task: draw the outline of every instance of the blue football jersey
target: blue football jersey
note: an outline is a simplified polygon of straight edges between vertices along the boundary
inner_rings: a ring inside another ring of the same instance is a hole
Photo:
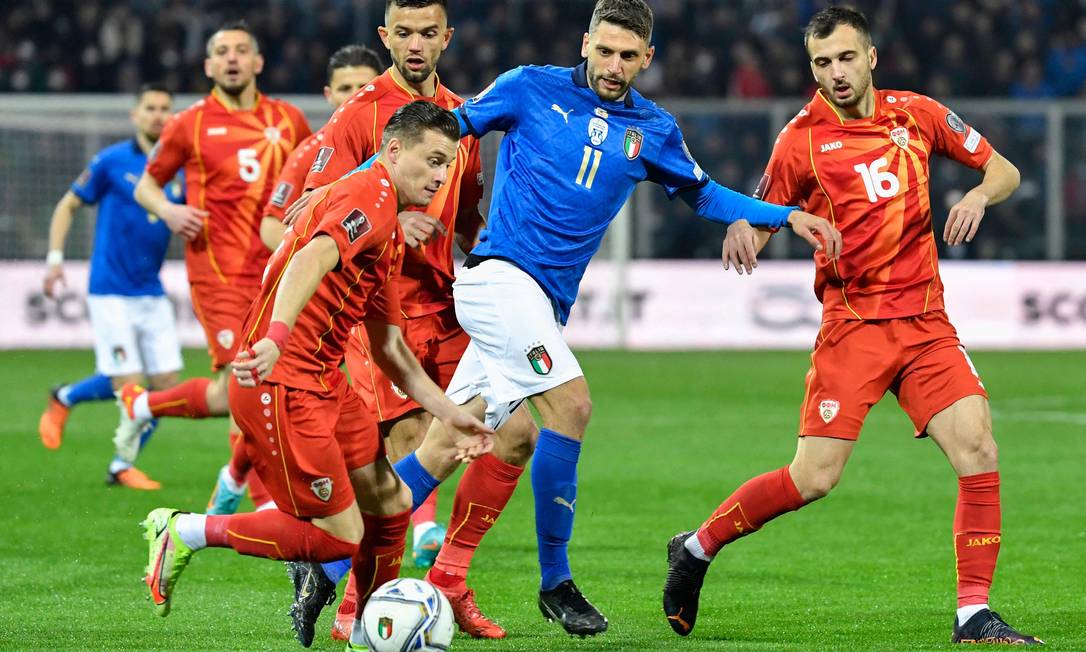
[[[135,139],[128,139],[108,147],[99,152],[72,185],[70,190],[84,203],[98,206],[93,250],[90,263],[89,293],[96,295],[115,295],[136,296],[163,295],[164,291],[159,274],[165,257],[171,233],[166,224],[140,206],[134,198],[134,189],[146,166],[147,158]],[[168,198],[174,203],[184,203],[184,183],[180,175],[164,188]]]
[[[578,67],[528,66],[511,70],[457,110],[463,132],[478,136],[494,130],[506,132],[500,147],[489,215],[473,255],[508,259],[534,278],[554,302],[558,319],[565,324],[587,265],[600,246],[606,230],[639,181],[650,180],[663,186],[670,197],[711,184],[717,189],[726,190],[711,181],[688,151],[679,126],[671,115],[631,88],[622,102],[605,102],[589,86],[584,62]],[[739,201],[775,209],[771,217],[760,222],[779,227],[789,211],[743,198]]]

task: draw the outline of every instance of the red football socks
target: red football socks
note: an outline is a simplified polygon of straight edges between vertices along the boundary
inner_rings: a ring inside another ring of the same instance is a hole
[[[957,573],[958,607],[987,603],[999,551],[1001,536],[1001,516],[998,472],[989,472],[959,478],[959,493],[954,520],[954,539]]]
[[[207,378],[197,378],[188,380],[168,389],[160,391],[153,391],[148,393],[148,406],[154,418],[164,416],[194,418],[200,419],[211,416],[206,397],[206,390],[211,381]]]
[[[204,532],[209,547],[229,547],[241,554],[283,560],[318,562],[336,561],[355,554],[359,544],[338,538],[307,521],[296,518],[278,510],[263,511],[223,516],[208,515]]]
[[[421,505],[416,509],[411,518],[411,523],[415,526],[427,523],[434,522],[436,518],[437,498],[439,488],[435,488]]]
[[[435,561],[433,576],[438,577],[443,573],[465,578],[473,556],[483,537],[494,524],[511,497],[524,469],[505,462],[491,454],[486,454],[472,462],[463,474],[455,495],[449,530],[444,543]]]
[[[389,516],[382,516],[363,513],[364,529],[363,539],[353,556],[351,573],[355,575],[357,596],[356,601],[356,617],[361,617],[361,611],[370,595],[383,584],[398,577],[404,551],[406,531],[410,522],[410,510],[406,510],[401,513]]]
[[[797,509],[806,504],[790,476],[789,470],[786,466],[780,469],[763,474],[747,481],[722,503],[697,532],[698,540],[707,555],[715,555],[725,545],[738,538],[754,532],[767,522],[780,515]]]

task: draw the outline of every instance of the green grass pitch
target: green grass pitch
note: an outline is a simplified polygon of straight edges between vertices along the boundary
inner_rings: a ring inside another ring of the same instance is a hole
[[[840,486],[826,499],[780,519],[724,550],[709,573],[696,632],[686,640],[674,636],[662,618],[660,603],[666,542],[675,532],[696,526],[739,482],[790,461],[808,357],[803,352],[595,353],[581,355],[596,408],[581,462],[578,517],[570,556],[577,582],[610,619],[611,630],[596,639],[572,639],[541,619],[536,607],[537,567],[530,486],[527,477],[478,553],[470,581],[483,608],[511,632],[504,642],[477,642],[457,635],[456,650],[800,650],[947,649],[955,603],[951,522],[957,488],[953,472],[930,440],[913,441],[909,423],[890,396],[873,411]],[[154,506],[202,509],[227,450],[225,421],[168,421],[162,425],[139,465],[165,486],[160,492],[136,492],[103,486],[116,410],[109,402],[75,409],[61,451],[46,451],[35,434],[47,386],[87,374],[94,364],[90,352],[1,352],[0,373],[4,390],[0,438],[0,649],[297,650],[285,613],[292,595],[282,564],[213,549],[199,554],[180,581],[169,619],[154,616],[140,580],[147,551],[135,524]],[[992,395],[1003,482],[1003,544],[991,602],[1012,624],[1047,640],[1051,649],[1086,650],[1086,352],[992,353],[973,355]],[[313,650],[343,649],[327,637],[330,609],[322,618]],[[188,351],[187,374],[201,374],[207,365],[203,352]],[[444,489],[440,514],[447,515],[453,492]],[[405,563],[405,574],[421,575]]]

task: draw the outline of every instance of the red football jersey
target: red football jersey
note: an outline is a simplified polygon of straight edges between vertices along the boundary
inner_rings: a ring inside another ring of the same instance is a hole
[[[799,205],[805,210],[831,220],[843,235],[843,255],[833,263],[817,252],[815,291],[823,305],[823,319],[881,319],[911,316],[943,308],[943,289],[939,274],[929,195],[929,158],[938,153],[973,168],[981,169],[994,152],[988,141],[950,110],[928,97],[911,92],[876,90],[873,118],[846,121],[820,91],[780,133],[758,192],[760,198],[779,205]]]
[[[449,235],[435,237],[419,252],[413,249],[406,252],[400,281],[403,314],[408,317],[416,317],[440,311],[452,305],[454,232],[473,239],[482,221],[478,208],[483,188],[478,139],[467,137],[460,140],[454,165],[450,167],[448,179],[424,211],[442,222]],[[464,101],[439,83],[434,97],[423,97],[414,94],[395,80],[390,69],[362,89],[336,111],[324,129],[325,137],[305,184],[308,189],[319,187],[340,178],[376,154],[380,147],[382,131],[394,112],[402,106],[416,100],[430,100],[451,111]]]
[[[186,265],[190,282],[215,282],[257,286],[269,255],[258,234],[263,208],[284,163],[294,147],[311,133],[302,111],[287,102],[259,95],[253,110],[237,111],[226,108],[214,91],[188,109],[177,114],[167,123],[147,166],[147,171],[159,184],[166,184],[183,166],[185,173],[187,203],[210,212],[202,234],[186,244]]]
[[[291,152],[281,171],[274,189],[263,211],[264,217],[273,217],[281,221],[285,218],[286,210],[300,197],[304,190],[305,180],[316,156],[323,138],[323,128],[310,136]]]
[[[250,346],[266,334],[280,280],[292,257],[316,236],[327,235],[335,240],[340,254],[340,264],[325,276],[298,317],[286,346],[268,380],[294,388],[320,392],[330,391],[341,379],[344,344],[352,326],[367,319],[383,320],[398,325],[400,321],[399,297],[394,281],[402,261],[403,236],[399,226],[396,191],[383,164],[375,163],[372,168],[320,189],[270,258],[257,298],[246,319],[244,331],[245,346]]]

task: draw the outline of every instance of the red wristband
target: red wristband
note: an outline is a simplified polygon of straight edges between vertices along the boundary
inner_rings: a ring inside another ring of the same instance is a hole
[[[290,329],[283,321],[274,321],[269,324],[266,337],[274,342],[281,353],[285,350],[286,344],[290,333]]]

